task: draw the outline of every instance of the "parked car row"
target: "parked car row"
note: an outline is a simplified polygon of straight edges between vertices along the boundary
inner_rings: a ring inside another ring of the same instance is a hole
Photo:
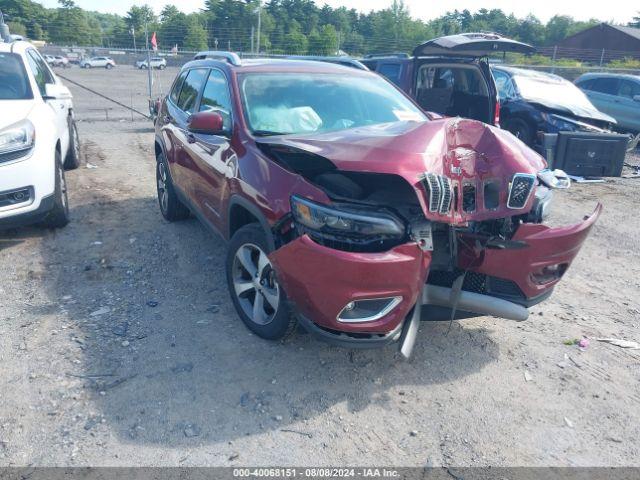
[[[44,55],[44,58],[46,61],[50,66],[66,68],[71,66],[68,58],[63,56]]]

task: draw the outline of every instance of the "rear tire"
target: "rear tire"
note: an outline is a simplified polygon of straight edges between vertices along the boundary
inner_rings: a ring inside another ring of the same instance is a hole
[[[113,67],[113,65],[109,64],[108,64],[104,67],[107,69],[112,69]]]
[[[288,307],[286,295],[283,289],[278,283],[276,273],[267,256],[270,251],[265,232],[260,224],[253,223],[241,227],[233,236],[229,244],[226,262],[226,273],[228,286],[231,297],[237,312],[244,324],[254,333],[263,339],[272,340],[284,339],[294,331],[297,323],[296,319]]]
[[[71,170],[75,169],[79,167],[81,162],[80,157],[80,145],[76,122],[69,116],[69,146],[67,155],[64,162],[64,168],[67,170]]]
[[[168,165],[164,154],[160,153],[157,158],[156,167],[156,175],[157,195],[160,209],[163,216],[167,221],[172,222],[186,219],[190,216],[190,212],[186,206],[178,199],[171,177]]]
[[[45,227],[54,229],[61,228],[67,225],[70,221],[66,182],[65,175],[60,152],[56,149],[55,160],[55,178],[54,201],[54,206],[45,219],[43,223]]]

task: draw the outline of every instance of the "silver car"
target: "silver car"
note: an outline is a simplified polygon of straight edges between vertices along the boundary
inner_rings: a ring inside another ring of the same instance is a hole
[[[161,57],[151,57],[150,62],[151,68],[163,70],[167,65],[167,60]],[[149,67],[149,63],[146,58],[144,60],[136,62],[136,67],[140,69],[146,69]]]
[[[588,73],[579,77],[574,83],[584,91],[594,105],[601,111],[606,113],[616,119],[619,128],[637,133],[640,132],[640,76],[623,74],[601,73]]]

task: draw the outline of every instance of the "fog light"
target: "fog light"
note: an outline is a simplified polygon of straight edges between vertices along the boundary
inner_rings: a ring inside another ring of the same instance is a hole
[[[536,284],[541,285],[560,279],[566,270],[569,264],[564,264],[559,264],[551,265],[543,267],[540,271],[531,275],[532,279]]]
[[[402,301],[402,297],[398,296],[394,297],[390,297],[374,299],[355,300],[347,303],[338,316],[337,321],[345,323],[354,323],[369,322],[377,320],[388,314]]]

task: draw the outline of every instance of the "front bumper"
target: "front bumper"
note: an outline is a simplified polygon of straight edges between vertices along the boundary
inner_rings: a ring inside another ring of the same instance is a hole
[[[400,332],[416,306],[424,304],[447,308],[446,292],[441,285],[429,293],[430,283],[426,283],[431,262],[431,252],[422,251],[415,243],[407,243],[382,253],[355,253],[336,250],[317,244],[304,234],[269,255],[280,281],[306,329],[325,340],[355,348],[371,342],[372,346],[384,345],[400,338]],[[467,312],[482,315],[495,315],[519,321],[526,317],[526,308],[547,298],[560,278],[542,284],[536,283],[536,273],[548,266],[561,264],[563,273],[576,256],[603,208],[599,204],[595,212],[580,223],[566,227],[552,228],[539,224],[521,224],[513,239],[527,244],[522,249],[484,250],[478,252],[459,250],[460,266],[470,275],[509,282],[517,286],[518,294],[511,297],[488,290],[471,292],[458,298],[463,306],[476,308]],[[384,297],[401,296],[403,300],[387,315],[372,322],[348,323],[338,320],[338,316],[348,302]],[[456,305],[453,293],[450,306]]]

